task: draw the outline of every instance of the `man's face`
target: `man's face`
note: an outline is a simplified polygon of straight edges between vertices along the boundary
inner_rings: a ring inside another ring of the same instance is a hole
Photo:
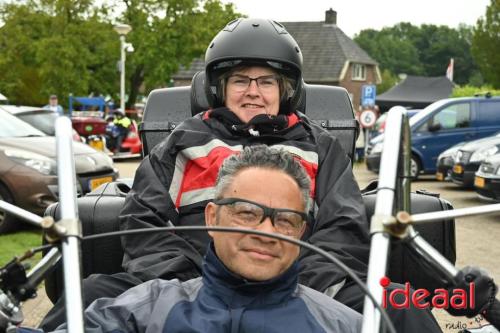
[[[243,87],[238,81],[238,78],[243,78],[247,77],[254,78],[270,76],[276,76],[275,72],[269,68],[254,66],[235,71],[229,78],[227,82],[225,95],[226,97],[225,105],[239,117],[242,122],[246,123],[255,116],[260,114],[277,115],[279,111],[280,97],[279,84],[273,85],[269,82],[259,82],[260,87],[254,79],[247,87]]]
[[[58,105],[58,99],[56,98],[50,98],[49,102],[51,106],[55,106]]]
[[[279,275],[288,269],[298,257],[299,247],[288,242],[256,235],[233,233],[209,232],[213,239],[216,253],[222,262],[233,272],[247,279],[257,281],[268,280]],[[288,175],[281,171],[259,168],[248,168],[237,173],[232,184],[227,188],[223,195],[224,198],[237,198],[249,200],[273,208],[283,208],[298,211],[304,211],[301,192],[296,182]],[[229,207],[208,203],[205,212],[207,226],[237,227],[229,214]],[[268,216],[265,221],[253,229],[266,232],[277,233]],[[301,237],[303,229],[297,237]]]

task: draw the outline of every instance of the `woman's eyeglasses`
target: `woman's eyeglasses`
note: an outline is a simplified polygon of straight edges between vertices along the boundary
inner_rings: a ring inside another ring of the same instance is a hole
[[[272,208],[248,200],[237,198],[224,198],[213,201],[214,203],[220,206],[225,206],[228,208],[229,214],[233,222],[241,226],[253,228],[264,222],[267,217],[270,217],[272,224],[278,233],[294,237],[299,237],[302,230],[308,219],[308,217],[306,213],[288,209]]]
[[[247,76],[238,74],[233,75],[229,76],[227,83],[230,88],[237,92],[241,92],[246,90],[250,86],[252,81],[255,81],[258,87],[262,91],[269,91],[279,87],[279,77],[276,75],[272,75],[260,76],[256,78],[251,78]]]

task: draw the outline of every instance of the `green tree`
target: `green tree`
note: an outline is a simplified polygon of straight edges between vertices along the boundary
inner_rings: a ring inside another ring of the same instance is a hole
[[[490,84],[497,89],[500,88],[500,4],[500,0],[491,0],[490,4],[487,8],[485,17],[479,19],[476,26],[473,31],[472,46],[472,54],[481,71],[486,82]]]
[[[382,78],[382,83],[378,84],[377,87],[377,94],[379,95],[385,92],[394,86],[398,83],[398,77],[392,73],[387,69],[384,69],[381,74]]]
[[[435,76],[443,76],[451,57],[455,59],[455,82],[462,84],[466,83],[473,79],[478,82],[478,68],[473,60],[470,52],[472,28],[463,25],[456,29],[443,26],[425,25],[418,27],[406,22],[402,22],[391,27],[385,28],[380,31],[370,30],[363,30],[354,40],[374,58],[378,61],[382,70],[386,69],[395,74],[404,73],[412,75]]]
[[[127,56],[126,68],[127,78],[130,94],[126,105],[133,105],[142,87],[147,91],[159,87],[166,87],[172,75],[178,70],[180,65],[188,66],[192,60],[202,55],[213,36],[229,21],[237,16],[232,4],[224,5],[218,0],[201,1],[197,0],[152,0],[148,1],[138,0],[124,0],[126,8],[123,14],[122,21],[132,26],[132,31],[127,35],[127,39],[134,45],[135,51]]]
[[[0,29],[0,70],[4,75],[0,84],[0,88],[14,103],[36,105],[47,104],[49,94],[58,94],[64,106],[70,93],[77,95],[87,95],[92,92],[97,93],[117,89],[116,70],[110,71],[114,66],[113,52],[119,45],[110,24],[102,20],[105,11],[101,8],[93,7],[89,1],[53,0],[30,0],[23,3],[7,3],[0,8],[1,19],[5,24]]]
[[[395,34],[389,29],[385,28],[381,31],[371,30],[363,30],[354,39],[366,52],[378,62],[382,70],[386,69],[393,73],[404,73],[417,75],[422,74],[423,70],[418,57],[418,51],[411,41]]]
[[[126,40],[133,43],[136,52],[128,54],[126,63],[127,89],[129,97],[128,105],[134,104],[140,89],[144,87],[146,92],[153,88],[165,86],[180,65],[187,65],[195,58],[202,54],[212,37],[230,20],[237,16],[231,4],[224,5],[218,0],[115,0],[96,6],[92,0],[28,0],[21,2],[11,1],[0,5],[0,21],[4,23],[0,30],[0,72],[2,76],[0,91],[17,104],[44,105],[50,94],[58,94],[64,105],[69,94],[78,95],[119,95],[119,74],[116,66],[120,58],[120,42],[111,22],[119,21],[131,25],[133,29]],[[114,8],[125,8],[120,12],[115,12]]]

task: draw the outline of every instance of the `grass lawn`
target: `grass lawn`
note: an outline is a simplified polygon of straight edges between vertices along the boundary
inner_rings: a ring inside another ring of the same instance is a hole
[[[36,230],[23,230],[14,233],[0,236],[0,267],[1,267],[11,260],[15,256],[22,256],[26,251],[30,249],[41,245],[42,241],[41,232]],[[38,253],[36,256],[26,261],[31,264],[31,268],[37,262],[41,259],[41,253]]]

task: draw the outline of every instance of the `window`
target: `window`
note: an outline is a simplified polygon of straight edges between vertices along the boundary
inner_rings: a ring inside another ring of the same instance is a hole
[[[353,64],[352,69],[352,79],[355,80],[366,80],[366,66],[362,64]]]
[[[447,130],[459,128],[466,128],[470,126],[470,103],[460,103],[447,106],[435,114],[429,121],[419,128],[418,132],[428,131],[430,126],[434,127],[437,126],[442,130]]]
[[[500,122],[500,100],[495,100],[497,101],[480,101],[479,104],[479,109],[480,107],[479,114],[478,112],[480,118],[490,122],[492,123],[496,123]]]

